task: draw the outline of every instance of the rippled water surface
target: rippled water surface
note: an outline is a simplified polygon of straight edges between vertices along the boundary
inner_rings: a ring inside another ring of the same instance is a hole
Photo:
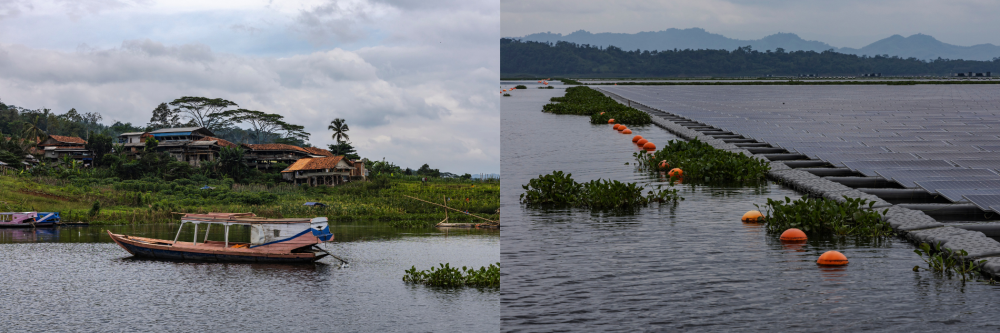
[[[550,97],[563,96],[563,89],[514,91],[511,97],[502,98],[502,207],[503,221],[501,259],[503,264],[501,293],[502,331],[669,331],[678,329],[701,331],[945,331],[1000,328],[1000,288],[976,281],[964,284],[925,272],[914,273],[911,268],[923,263],[906,241],[894,238],[880,244],[814,239],[804,246],[784,246],[759,226],[741,224],[740,215],[771,198],[797,197],[795,192],[773,184],[759,188],[679,187],[685,200],[674,206],[652,206],[635,215],[615,216],[574,209],[528,209],[518,204],[518,196],[529,179],[557,170],[570,171],[578,182],[600,178],[645,183],[658,181],[633,169],[631,136],[622,135],[604,125],[591,125],[585,116],[543,114],[540,110]],[[826,250],[841,250],[851,262],[844,268],[819,268],[814,261]],[[675,137],[656,126],[632,130],[659,145]]]
[[[343,269],[331,258],[322,259],[316,264],[294,265],[203,263],[135,259],[109,239],[103,230],[172,240],[177,226],[64,227],[56,229],[0,229],[0,273],[3,283],[0,294],[0,331],[52,331],[294,332],[373,331],[430,332],[453,331],[479,332],[500,331],[499,291],[471,289],[445,290],[404,284],[401,279],[405,270],[414,265],[423,270],[440,263],[480,267],[499,261],[499,235],[495,232],[421,230],[417,231],[367,227],[331,227],[338,241],[324,247],[351,263]],[[180,236],[191,238],[191,229]]]

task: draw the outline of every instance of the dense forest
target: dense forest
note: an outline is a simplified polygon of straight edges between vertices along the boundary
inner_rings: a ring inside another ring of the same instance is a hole
[[[902,58],[886,55],[869,57],[838,53],[831,50],[822,52],[808,51],[787,52],[782,49],[759,51],[747,46],[730,51],[724,50],[696,50],[628,51],[612,46],[606,48],[563,42],[554,43],[528,42],[504,38],[500,42],[501,64],[501,77],[506,78],[559,76],[568,77],[675,77],[698,76],[797,76],[801,74],[815,74],[819,76],[851,76],[869,73],[880,73],[885,76],[914,76],[931,75],[940,76],[960,72],[993,72],[1000,76],[1000,57],[987,61],[978,61],[939,59],[925,61],[914,58]]]

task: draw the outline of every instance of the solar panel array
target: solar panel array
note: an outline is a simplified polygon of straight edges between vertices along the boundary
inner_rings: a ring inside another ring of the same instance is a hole
[[[964,195],[1000,195],[1000,176],[996,171],[1000,166],[1000,88],[993,85],[917,85],[913,86],[605,86],[601,88],[631,100],[753,139],[857,171],[867,176],[882,176],[911,188],[922,188],[942,195],[952,201],[970,201]],[[985,202],[982,207],[991,207],[993,203]]]

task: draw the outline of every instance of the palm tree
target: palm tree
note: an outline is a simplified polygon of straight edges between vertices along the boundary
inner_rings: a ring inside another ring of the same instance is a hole
[[[344,119],[340,118],[335,118],[328,127],[328,129],[334,131],[332,138],[336,140],[339,143],[346,140],[350,140],[348,134],[345,133],[349,131],[349,128]]]
[[[39,116],[36,115],[32,123],[26,123],[22,133],[22,137],[28,139],[35,139],[36,143],[40,143],[44,137],[48,136],[47,135],[44,130],[43,130],[38,126],[40,121]]]

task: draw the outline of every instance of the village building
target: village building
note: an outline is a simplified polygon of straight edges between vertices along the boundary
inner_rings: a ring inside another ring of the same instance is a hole
[[[327,157],[302,158],[281,172],[283,179],[290,181],[297,185],[304,184],[310,186],[334,186],[343,184],[352,180],[352,176],[364,178],[364,164],[360,162],[356,163],[341,156]]]
[[[260,169],[270,169],[274,164],[281,163],[290,165],[303,158],[314,157],[322,157],[325,155],[318,155],[311,151],[301,147],[285,144],[240,144],[245,150],[244,157],[247,161],[248,166]]]
[[[52,161],[60,160],[66,156],[70,156],[73,160],[82,162],[85,165],[92,165],[94,154],[84,146],[88,143],[81,138],[76,137],[53,135],[49,135],[46,139],[36,146],[44,152],[43,155],[45,159]]]
[[[202,127],[185,127],[181,128],[169,128],[148,132],[140,132],[124,133],[119,136],[119,143],[124,144],[127,154],[138,156],[145,150],[145,141],[149,136],[159,141],[155,150],[168,153],[179,161],[184,161],[195,167],[201,166],[205,162],[215,160],[223,147],[237,148],[239,146],[226,140],[215,137],[211,131]]]

